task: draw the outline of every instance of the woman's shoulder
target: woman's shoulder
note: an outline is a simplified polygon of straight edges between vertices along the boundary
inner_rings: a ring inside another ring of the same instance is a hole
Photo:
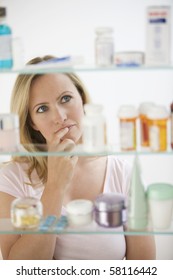
[[[24,184],[23,182],[25,181],[26,177],[24,170],[24,165],[20,163],[14,161],[10,161],[10,162],[3,164],[3,165],[0,169],[0,191],[7,193],[16,197],[22,196],[24,193]]]
[[[10,162],[1,163],[0,174],[8,175],[17,174],[15,175],[19,174],[17,175],[24,173],[28,165],[25,163],[21,163],[14,161],[8,161]]]
[[[12,161],[11,162],[4,164],[2,168],[0,170],[0,191],[3,192],[7,193],[15,197],[32,196],[39,196],[41,192],[43,186],[41,184],[38,186],[42,188],[36,188],[36,190],[33,188],[30,179],[28,178],[27,171],[28,165],[27,163]]]

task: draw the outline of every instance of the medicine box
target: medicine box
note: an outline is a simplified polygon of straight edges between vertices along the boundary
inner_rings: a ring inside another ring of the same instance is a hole
[[[146,59],[145,61],[146,65],[151,65],[155,66],[160,65],[169,65],[171,61],[171,8],[168,6],[152,6],[147,8],[147,16],[146,37]]]

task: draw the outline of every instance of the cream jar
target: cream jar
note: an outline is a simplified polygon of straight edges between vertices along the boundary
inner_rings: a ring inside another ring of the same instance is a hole
[[[41,201],[40,201],[37,199],[30,197],[26,197],[24,198],[18,198],[13,201],[11,205],[11,221],[13,225],[15,228],[24,229],[30,229],[37,228],[41,220],[43,213],[43,209]]]
[[[92,201],[84,199],[77,199],[69,202],[66,207],[67,215],[68,222],[70,226],[83,226],[88,224],[92,222],[93,218],[93,205]]]
[[[97,224],[104,227],[118,227],[122,225],[125,219],[124,215],[125,213],[125,199],[123,195],[122,194],[108,193],[104,193],[99,195],[96,199],[94,203],[94,218]]]
[[[173,186],[172,184],[164,183],[153,183],[148,186],[147,191],[148,201],[150,214],[153,228],[156,229],[165,229],[170,228],[173,217]]]

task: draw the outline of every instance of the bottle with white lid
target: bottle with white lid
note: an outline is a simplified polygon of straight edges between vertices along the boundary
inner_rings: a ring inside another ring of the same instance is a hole
[[[138,112],[135,106],[131,105],[122,105],[119,110],[118,115],[120,123],[120,144],[121,150],[128,151],[132,150],[136,150],[136,120],[138,116]]]
[[[84,107],[85,114],[82,121],[83,129],[83,138],[82,136],[83,146],[84,150],[88,152],[102,151],[105,149],[105,145],[106,123],[105,117],[103,114],[103,106],[99,104],[85,104]]]
[[[19,128],[19,118],[17,114],[0,114],[0,151],[7,151],[11,152],[12,151],[16,151],[20,143]]]
[[[147,112],[154,106],[154,103],[152,102],[144,102],[140,104],[139,109],[140,128],[140,134],[141,146],[144,147],[149,147],[149,128],[147,116]]]
[[[149,137],[150,147],[152,151],[158,151],[156,152],[165,151],[167,148],[167,123],[169,116],[169,114],[165,106],[159,105],[155,105],[148,111],[147,115],[149,122]]]
[[[114,64],[114,48],[113,29],[110,27],[97,27],[95,31],[96,35],[95,44],[95,53],[96,65],[101,66],[109,66]]]
[[[6,19],[6,8],[4,7],[0,7],[0,69],[5,69],[12,68],[13,64],[12,53],[12,33],[11,28],[7,25],[5,21]]]

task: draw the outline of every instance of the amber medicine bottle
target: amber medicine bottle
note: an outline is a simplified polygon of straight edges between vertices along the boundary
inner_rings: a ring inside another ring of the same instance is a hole
[[[169,116],[167,109],[163,106],[156,105],[158,106],[153,106],[148,112],[147,116],[149,121],[149,137],[150,147],[152,151],[154,151],[158,152],[165,151],[167,148],[167,123]]]
[[[171,147],[173,150],[173,101],[171,104]]]
[[[121,150],[128,151],[132,150],[136,150],[136,120],[138,116],[138,112],[134,105],[124,105],[120,107],[118,115],[119,119],[120,129],[120,144]]]
[[[154,105],[154,103],[150,102],[144,102],[140,104],[139,111],[140,127],[140,135],[141,147],[149,147],[149,127],[148,122],[147,113]]]

